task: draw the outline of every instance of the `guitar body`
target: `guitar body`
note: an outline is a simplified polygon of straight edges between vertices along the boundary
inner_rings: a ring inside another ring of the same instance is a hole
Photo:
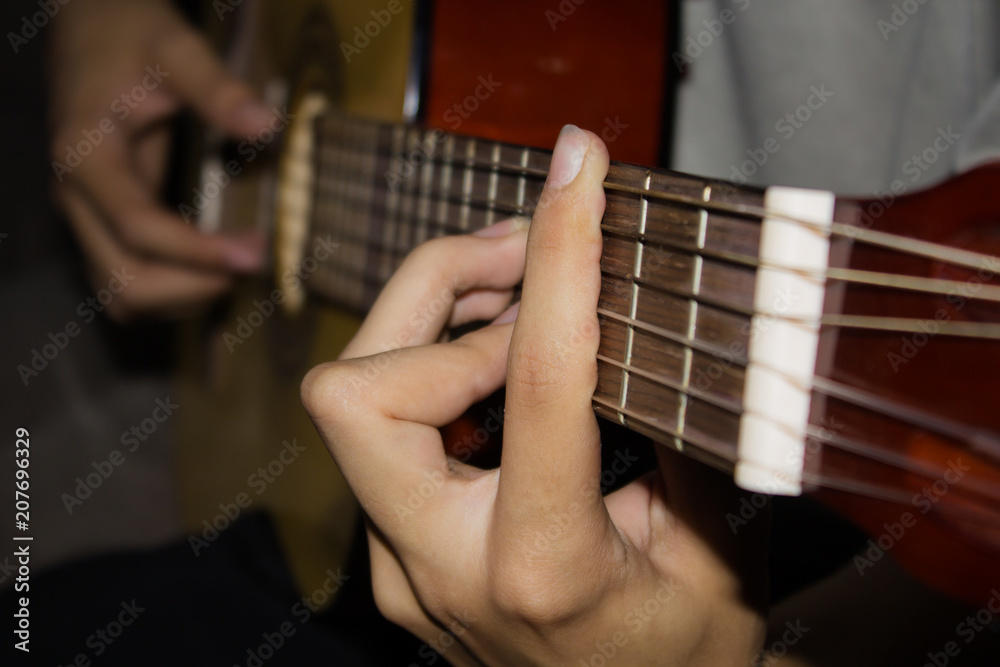
[[[422,127],[478,137],[482,143],[462,141],[466,182],[459,193],[424,192],[418,178],[405,179],[391,226],[318,215],[316,233],[329,232],[346,244],[341,251],[286,261],[279,252],[276,281],[250,280],[211,320],[190,329],[182,378],[181,473],[185,515],[193,532],[202,534],[239,497],[273,512],[302,591],[316,589],[343,559],[358,513],[348,490],[298,402],[298,381],[311,366],[335,358],[359,324],[356,312],[372,299],[409,242],[502,219],[498,192],[520,180],[519,211],[529,177],[538,189],[543,155],[486,142],[548,148],[566,121],[599,132],[616,160],[654,167],[666,153],[672,91],[668,55],[676,22],[663,2],[636,0],[627,13],[607,3],[562,2],[548,9],[526,0],[497,3],[439,0],[433,4],[344,2],[260,2],[215,26],[236,33],[237,68],[274,103],[302,119],[319,92],[331,109],[386,123],[419,121]],[[996,434],[1000,433],[989,369],[1000,367],[997,342],[933,334],[934,322],[998,322],[996,305],[967,294],[932,295],[831,281],[824,312],[921,320],[927,328],[905,334],[823,325],[816,374],[829,383],[851,388],[846,397],[827,392],[813,400],[809,423],[831,432],[818,455],[807,458],[801,486],[849,517],[873,537],[872,560],[887,552],[936,588],[975,604],[989,595],[988,581],[1000,581]],[[701,395],[689,386],[695,372],[720,366],[705,351],[734,341],[746,347],[740,309],[725,303],[730,291],[746,304],[753,299],[754,267],[707,259],[701,282],[704,243],[751,256],[759,249],[761,192],[724,183],[615,164],[609,182],[602,307],[602,325],[602,363],[599,414],[725,469],[736,461],[725,455],[739,428],[746,358],[725,361],[726,375]],[[973,172],[936,189],[880,202],[837,200],[835,219],[860,228],[922,239],[996,256],[999,207],[987,194],[999,175],[995,165]],[[833,242],[831,258],[839,268],[957,281],[969,287],[997,282],[993,264],[968,271],[841,237]],[[209,227],[271,226],[276,204],[277,140],[224,189],[220,216]],[[308,162],[344,171],[339,159],[382,130],[372,126],[342,126],[320,114],[319,135],[285,151],[316,150]],[[358,285],[353,311],[338,310],[311,296],[293,315],[279,304],[293,291],[284,278],[289,271],[326,280],[335,299],[339,283]],[[383,150],[365,165],[358,190],[395,190],[392,178],[416,135],[384,130],[372,146],[400,143],[396,164]],[[459,227],[415,221],[418,199],[435,196],[465,210]],[[640,294],[658,294],[659,329],[640,330],[632,320],[645,308]],[[279,248],[285,212],[305,201],[334,206],[337,188],[331,185],[279,208]],[[684,425],[711,446],[700,454],[688,437]],[[651,187],[680,200],[679,205],[647,196]],[[357,237],[391,246],[374,255]],[[661,275],[633,265],[635,257],[645,257]],[[634,232],[634,211],[643,210],[643,231]],[[725,206],[708,214],[714,196]],[[294,459],[284,443],[296,442]]]
[[[987,257],[974,268],[952,268],[940,262],[856,244],[849,249],[851,268],[958,281],[943,296],[909,293],[864,286],[852,286],[843,293],[843,311],[855,314],[919,319],[919,330],[905,334],[853,330],[837,331],[830,377],[884,399],[898,402],[918,413],[926,412],[985,433],[1000,434],[1000,413],[997,409],[996,369],[1000,369],[1000,345],[995,341],[939,335],[940,326],[948,322],[997,322],[1000,318],[998,304],[975,300],[987,286],[997,285],[1000,274],[1000,199],[995,189],[1000,179],[1000,164],[982,167],[929,190],[888,200],[861,201],[844,205],[841,215],[871,229],[975,251]],[[899,420],[886,419],[864,408],[833,399],[822,406],[817,421],[838,425],[842,437],[858,438],[922,463],[923,469],[905,470],[836,450],[823,450],[824,466],[840,470],[854,479],[876,482],[906,490],[904,502],[890,502],[829,489],[815,490],[816,495],[870,534],[873,545],[855,562],[861,572],[888,552],[927,584],[977,606],[986,603],[993,583],[1000,582],[1000,526],[962,513],[978,503],[995,504],[1000,487],[997,444],[983,440],[979,449]]]
[[[567,121],[602,132],[615,157],[654,166],[663,150],[661,129],[671,98],[667,56],[674,27],[665,2],[642,0],[629,13],[607,3],[554,4],[551,13],[527,0],[497,3],[438,0],[428,14],[419,2],[245,0],[237,13],[208,15],[205,27],[236,56],[230,64],[280,109],[285,98],[293,115],[306,92],[320,90],[343,112],[388,123],[412,119],[412,93],[423,88],[421,110],[426,126],[548,148]],[[308,298],[300,311],[292,316],[276,302],[274,290],[287,291],[280,277],[249,280],[208,319],[186,327],[181,342],[183,364],[176,384],[184,409],[178,413],[179,469],[183,515],[191,532],[206,539],[212,534],[205,524],[226,525],[225,507],[249,498],[249,509],[267,508],[273,515],[301,591],[315,591],[344,560],[357,520],[357,505],[299,402],[298,384],[310,367],[335,358],[360,324],[357,312],[338,309],[317,298]],[[208,221],[207,228],[272,228],[279,140],[251,160],[231,149],[224,158],[238,160],[242,171],[222,192],[218,218]],[[290,463],[285,444],[303,448]],[[317,267],[304,263],[296,268],[306,275]]]

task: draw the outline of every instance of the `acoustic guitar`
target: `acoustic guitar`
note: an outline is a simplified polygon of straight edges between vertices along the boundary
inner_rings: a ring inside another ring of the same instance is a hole
[[[603,3],[485,3],[439,0],[427,3],[245,2],[237,15],[220,14],[220,26],[236,33],[234,48],[255,64],[243,72],[288,108],[288,126],[254,165],[232,153],[203,167],[199,211],[209,230],[252,220],[275,231],[275,284],[248,285],[212,327],[190,332],[189,341],[210,341],[204,356],[189,363],[183,384],[190,404],[186,452],[187,513],[196,532],[221,502],[245,489],[245,466],[222,483],[208,457],[232,466],[216,442],[266,443],[235,460],[267,462],[283,439],[305,441],[309,464],[288,464],[267,497],[283,517],[282,534],[304,556],[296,566],[303,588],[350,535],[344,521],[354,510],[345,488],[296,403],[298,380],[309,366],[334,357],[357,323],[342,312],[363,314],[408,251],[428,238],[469,232],[513,215],[531,216],[546,176],[550,144],[565,121],[599,131],[615,159],[607,176],[597,388],[593,400],[597,415],[732,475],[741,487],[761,494],[814,495],[870,533],[878,558],[887,551],[929,584],[971,603],[982,603],[1000,577],[1000,418],[994,386],[1000,364],[999,164],[987,165],[923,192],[862,201],[814,190],[752,187],[653,168],[664,149],[661,130],[671,102],[670,42],[677,19],[662,2],[639,2],[627,13]],[[204,195],[231,161],[239,167],[215,200]],[[600,34],[615,48],[588,50],[585,34]],[[719,517],[735,530],[747,516]]]

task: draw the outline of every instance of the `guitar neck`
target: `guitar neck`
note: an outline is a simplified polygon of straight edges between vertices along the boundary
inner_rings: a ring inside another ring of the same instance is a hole
[[[830,418],[829,406],[856,410],[876,406],[876,419],[914,420],[912,410],[832,380],[831,363],[841,325],[827,326],[829,309],[837,313],[841,284],[826,288],[827,262],[845,248],[830,240],[835,217],[854,220],[859,206],[824,192],[779,188],[760,189],[668,171],[612,162],[605,182],[606,210],[603,220],[602,288],[598,308],[601,331],[594,409],[599,415],[730,473],[747,489],[795,495],[810,487],[828,487],[905,503],[910,497],[909,485],[891,477],[904,469],[912,478],[933,481],[936,470],[910,462],[893,451],[894,443],[866,443]],[[319,243],[337,244],[336,261],[320,262],[308,277],[307,288],[347,308],[365,313],[410,250],[437,236],[468,233],[515,215],[531,216],[542,192],[551,152],[406,126],[376,123],[318,111],[306,151],[291,151],[309,164],[308,231],[299,232],[305,256]],[[947,433],[954,424],[925,422],[920,427]]]
[[[735,460],[749,325],[753,311],[754,281],[764,195],[762,190],[614,162],[606,179],[602,292],[598,311],[602,332],[595,410],[603,416],[682,449],[731,472]],[[552,152],[415,128],[323,115],[317,118],[314,156],[315,192],[310,238],[337,242],[341,261],[325,263],[309,277],[308,288],[349,308],[365,312],[406,255],[420,243],[437,236],[468,233],[515,215],[531,217],[542,191]],[[699,391],[697,381],[708,373],[713,377],[711,390]],[[733,360],[715,379],[721,358]],[[734,340],[743,352],[733,357]]]

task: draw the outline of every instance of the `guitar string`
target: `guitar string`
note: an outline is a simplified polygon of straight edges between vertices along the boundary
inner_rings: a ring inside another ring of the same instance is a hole
[[[467,167],[471,165],[468,160],[450,160],[451,165],[460,164]],[[709,208],[705,206],[706,202],[699,200],[692,200],[689,204],[703,208]],[[412,228],[417,221],[410,219],[406,219],[405,217],[398,220],[405,225],[408,223]],[[936,288],[940,289],[943,284],[946,289],[950,281],[938,281]],[[643,196],[648,196],[656,191],[642,190],[638,192]],[[497,166],[496,162],[489,165],[485,165],[494,170],[498,167]],[[463,197],[463,203],[469,203],[469,197]],[[524,173],[526,170],[521,169],[519,172]],[[746,214],[742,209],[739,213]],[[539,175],[543,175],[545,173],[541,171]],[[426,192],[422,192],[421,195],[426,195]],[[752,212],[748,215],[754,215]],[[682,204],[686,202],[678,202]],[[753,258],[745,258],[751,260]],[[718,206],[713,208],[719,208]]]
[[[894,287],[942,296],[959,294],[964,282],[909,276],[910,284],[898,284],[898,276],[867,271],[832,269],[827,272],[827,278],[875,286]],[[929,318],[909,318],[839,314],[824,314],[819,321],[823,325],[906,333],[924,332]],[[686,244],[660,243],[662,247],[691,252],[706,257],[757,268],[766,267],[788,270],[810,278],[821,279],[820,275],[768,262],[761,262],[749,256],[726,252],[701,249]],[[1000,323],[964,322],[950,320],[936,323],[936,332],[941,335],[996,340],[1000,340]],[[751,316],[766,313],[719,301],[660,285],[659,289],[686,298],[695,298],[699,301]],[[979,284],[977,293],[967,297],[993,302],[1000,302],[1000,286]],[[377,250],[395,254],[408,252],[410,248],[398,243],[380,244]],[[463,234],[468,231],[452,225],[439,225],[435,228],[443,233]],[[402,218],[398,220],[412,230],[416,230],[420,220]],[[812,320],[783,314],[782,319],[804,323]],[[342,236],[344,240],[371,243],[369,239],[353,236]],[[602,225],[604,231],[617,234],[615,229]],[[643,280],[633,277],[637,284],[644,284]]]
[[[848,440],[835,434],[830,435],[821,427],[811,424],[807,429],[807,446],[810,439],[834,450],[841,450],[920,477],[920,480],[910,480],[915,486],[902,488],[887,485],[881,482],[862,481],[856,477],[845,477],[832,473],[816,473],[804,468],[801,480],[804,485],[840,490],[901,504],[911,503],[918,484],[926,486],[942,476],[942,470],[935,470],[890,450],[873,450],[870,444]],[[664,439],[665,446],[672,440],[680,440],[693,450],[707,453],[710,457],[698,456],[694,457],[731,474],[737,462],[734,446],[719,446],[687,430],[683,433],[657,423],[646,416],[595,395],[593,401],[596,409],[603,408],[613,415],[626,415],[629,429]],[[1000,527],[1000,520],[994,512],[984,509],[968,501],[961,503],[936,505],[935,510],[941,513],[976,520],[986,526]],[[965,478],[960,494],[973,487],[981,495],[994,498],[997,491],[991,482]],[[720,467],[711,457],[726,463],[727,467]],[[806,460],[811,456],[807,448],[803,455]]]
[[[758,267],[767,267],[799,273],[808,277],[823,278],[942,295],[953,294],[967,286],[966,281],[930,278],[832,267],[823,274],[805,271],[792,267],[770,262],[763,262],[757,257],[724,253],[724,259]],[[835,220],[830,234],[846,237],[866,243],[971,269],[982,270],[986,267],[997,265],[997,257],[943,245],[865,229]],[[826,232],[823,227],[817,223],[773,212],[763,207],[704,200],[699,198],[636,187],[605,181],[604,188],[671,202],[695,208],[731,213],[754,220],[767,216],[790,221],[819,232]],[[501,172],[519,176],[531,176],[541,181],[547,176],[547,172],[519,166],[455,158],[447,159],[431,157],[424,164],[429,163],[478,169],[484,173]],[[438,193],[434,200],[460,204],[478,204],[486,208],[514,214],[524,214],[531,211],[526,207],[495,200],[473,200],[471,196],[453,197]],[[1000,303],[1000,286],[982,284],[970,298],[984,301]],[[1000,338],[1000,327],[989,330],[989,338]],[[678,248],[708,254],[701,249],[677,245]],[[615,163],[629,168],[640,169],[623,163]],[[909,328],[904,331],[916,331]]]
[[[830,234],[954,265],[977,270],[996,263],[996,257],[935,243],[868,229],[842,221],[834,220],[832,228],[828,230],[821,224],[756,206],[715,201],[706,201],[702,198],[627,185],[606,180],[603,184],[604,189],[615,190],[707,210],[730,213],[754,219],[770,218],[786,220],[825,234]],[[459,165],[468,168],[534,177],[543,182],[549,173],[545,170],[532,168],[500,162],[487,162],[466,158],[440,158],[433,153],[433,142],[424,163]],[[633,170],[640,169],[648,174],[671,174],[666,170],[655,170],[613,161],[611,165]],[[709,181],[711,185],[722,188],[733,187],[730,183]],[[539,149],[529,149],[541,156],[551,156],[551,151]],[[373,123],[377,126],[406,129],[406,126]],[[424,143],[417,140],[418,145],[425,145],[427,133],[417,133],[426,135]],[[505,146],[500,142],[489,142],[498,146]],[[360,124],[369,124],[366,120]]]
[[[831,316],[827,316],[821,323],[829,325],[841,325],[845,323],[866,328],[881,328],[897,331],[905,328],[912,321],[899,318],[867,318],[859,316]],[[943,331],[939,329],[939,333],[950,333],[954,335],[981,335],[989,334],[990,326],[979,323],[951,323],[953,327],[946,327]],[[404,227],[408,226],[412,228],[416,225],[416,220],[403,216],[398,221]],[[682,344],[692,347],[692,340],[683,340]],[[916,320],[916,322],[926,324],[921,320]],[[746,261],[752,258],[742,257]],[[684,295],[693,298],[695,295]],[[660,330],[661,335],[666,332]],[[750,312],[751,316],[756,313]],[[427,194],[426,189],[423,194]]]
[[[866,271],[858,272],[847,269],[831,269],[826,275],[832,279],[907,289],[937,294],[954,294],[964,284],[958,281],[894,275]],[[821,323],[832,326],[912,333],[921,331],[926,325],[925,320],[914,318],[889,318],[876,316],[836,315],[823,315]],[[991,339],[1000,339],[1000,324],[950,321],[938,323],[937,332],[943,335]],[[793,267],[785,267],[772,263],[761,262],[756,258],[730,253],[712,253],[700,248],[668,243],[667,247],[677,247],[705,256],[715,256],[726,261],[742,263],[751,266],[769,266],[798,272],[817,279],[822,279],[820,275],[799,271]],[[1000,286],[980,285],[975,298],[991,301],[1000,301]],[[491,210],[506,210],[511,213],[524,212],[524,207],[504,206],[502,202],[491,201],[485,202],[485,207]],[[454,160],[442,160],[442,164],[463,164],[467,167],[480,163]],[[685,202],[693,206],[704,206],[706,202],[685,197]],[[630,190],[643,196],[654,191],[631,188]],[[433,191],[421,187],[421,196],[433,196]],[[400,222],[413,226],[421,222],[401,218]],[[466,205],[470,204],[470,198],[463,195],[461,203]],[[436,198],[439,202],[450,199],[439,193]],[[487,166],[494,170],[501,164],[494,162]],[[753,207],[738,205],[744,213]],[[528,169],[519,169],[519,173],[529,173]],[[535,174],[540,176],[545,173],[540,171]]]
[[[837,268],[830,269],[824,274],[806,271],[746,255],[724,251],[711,250],[687,244],[667,241],[657,245],[728,262],[756,268],[773,268],[796,273],[805,277],[820,280],[824,278],[846,282],[901,289],[942,296],[969,292],[969,285],[963,281],[897,275]],[[919,333],[927,327],[927,318],[909,318],[839,314],[825,314],[820,321],[823,325],[903,333]],[[951,321],[937,322],[937,334],[942,335],[1000,341],[1000,323]],[[437,202],[477,206],[481,208],[513,214],[525,213],[526,209],[497,202],[485,202],[458,196],[446,196],[440,193],[431,197]],[[1000,303],[1000,286],[979,284],[975,293],[964,297],[990,302]],[[412,230],[431,220],[402,217],[397,221]],[[713,303],[752,315],[766,313]],[[439,225],[438,229],[463,233],[467,231],[456,227]],[[602,224],[602,231],[619,234],[618,229]],[[379,250],[397,252],[398,248],[380,244]],[[789,315],[782,318],[791,321],[807,321]],[[642,237],[625,237],[637,242],[642,241]],[[373,189],[372,196],[379,191]]]
[[[813,380],[812,390],[827,397],[834,398],[867,410],[871,410],[924,430],[934,431],[953,440],[966,443],[970,449],[1000,462],[1000,438],[980,429],[973,429],[949,420],[929,417],[894,401],[845,386],[816,374]],[[743,408],[734,401],[722,399],[708,392],[684,385],[660,374],[629,363],[621,362],[601,354],[600,360],[611,365],[646,378],[660,385],[708,403],[737,416],[743,413]],[[656,333],[682,346],[712,354],[722,354],[724,350],[658,327],[650,326],[626,315],[605,309],[599,309],[599,314],[629,325]],[[746,359],[733,359],[733,365],[746,366]]]
[[[622,364],[610,358],[601,355],[599,360],[645,377],[659,384],[712,404],[735,415],[742,414],[742,409],[736,403],[721,400],[709,393],[687,388],[661,375],[646,371],[640,366]],[[718,355],[724,353],[724,349],[703,343],[697,339],[690,339],[670,331],[653,326],[637,320],[631,320],[615,312],[602,309],[599,314],[630,321],[633,325],[647,329],[687,347]],[[967,433],[958,431],[948,425],[919,423],[912,424],[935,430],[953,439],[970,445],[970,449],[983,449],[975,440],[970,440]],[[813,386],[817,393],[835,397],[860,407],[871,407],[872,397],[868,395],[852,396],[837,395],[819,383],[823,378],[817,378],[817,386]],[[914,422],[921,419],[921,414],[911,411],[905,406],[898,406],[894,408],[896,414],[892,415],[905,422]],[[887,454],[875,445],[871,444],[864,450],[855,449],[854,453],[876,460],[882,461]],[[926,474],[926,470],[912,467],[900,466],[916,474]],[[840,442],[830,440],[826,443],[835,448],[840,448]],[[365,277],[372,282],[378,282],[378,277],[370,274]],[[745,359],[736,359],[735,363],[745,365]],[[982,442],[986,442],[988,435],[978,439]],[[884,407],[882,413],[890,413]],[[993,450],[996,451],[997,445],[993,444]]]

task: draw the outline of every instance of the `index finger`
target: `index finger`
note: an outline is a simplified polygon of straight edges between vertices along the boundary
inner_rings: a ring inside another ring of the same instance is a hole
[[[602,502],[599,490],[600,460],[600,436],[590,401],[597,382],[596,354],[600,340],[596,310],[600,290],[601,222],[605,204],[602,184],[609,166],[608,150],[596,135],[567,125],[558,138],[548,177],[530,228],[521,306],[512,337],[508,361],[505,428],[498,499],[498,518],[516,527],[547,521],[551,511],[582,500],[596,513]]]

